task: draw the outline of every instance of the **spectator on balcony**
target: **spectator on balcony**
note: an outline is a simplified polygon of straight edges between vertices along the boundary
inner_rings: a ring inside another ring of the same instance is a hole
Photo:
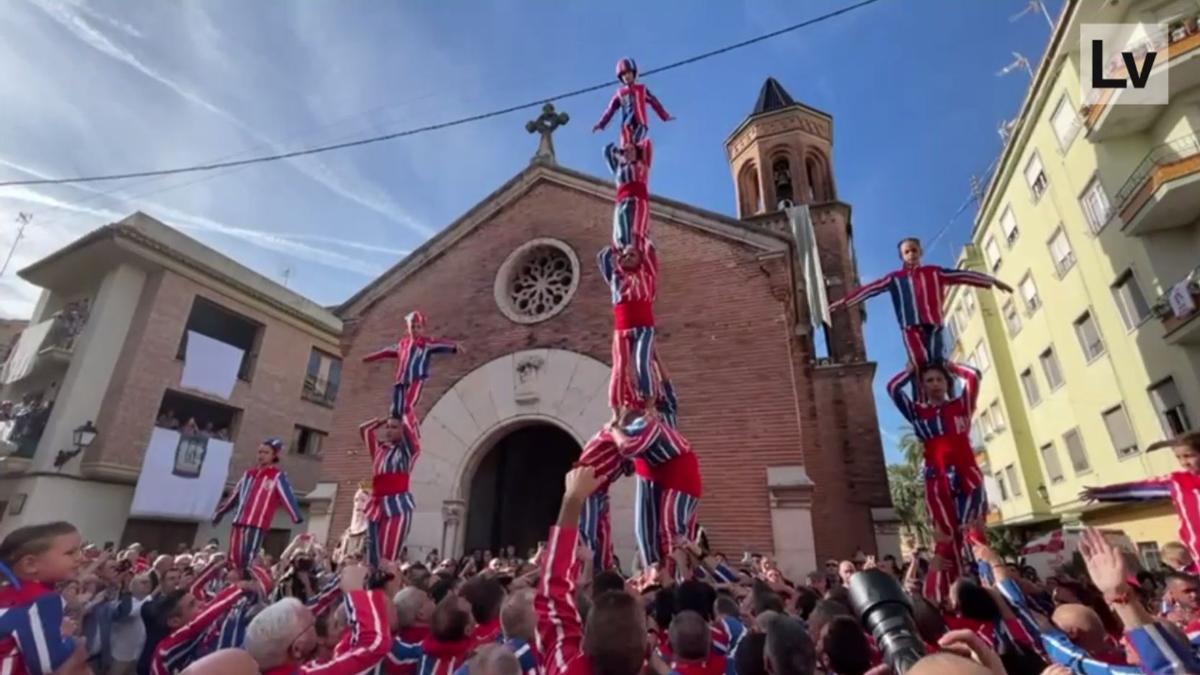
[[[180,422],[175,415],[174,411],[170,409],[166,409],[157,417],[156,426],[166,429],[173,430],[178,430],[180,426]]]

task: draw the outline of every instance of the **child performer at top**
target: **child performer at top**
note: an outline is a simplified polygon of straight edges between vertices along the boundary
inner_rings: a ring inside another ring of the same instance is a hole
[[[1153,443],[1146,452],[1171,447],[1182,470],[1164,476],[1147,480],[1116,484],[1107,486],[1085,488],[1080,497],[1100,502],[1141,501],[1170,498],[1180,522],[1179,533],[1180,539],[1190,552],[1193,561],[1200,560],[1200,432],[1190,432],[1171,440]]]
[[[898,248],[903,264],[901,268],[858,288],[830,305],[831,310],[851,307],[886,291],[890,294],[896,315],[903,332],[904,343],[910,360],[918,371],[926,364],[939,362],[945,358],[943,303],[945,287],[957,285],[966,285],[984,288],[994,287],[1010,294],[1013,288],[992,276],[976,272],[922,264],[922,247],[919,238],[909,237],[900,241]]]
[[[254,560],[261,549],[266,532],[270,529],[276,510],[281,506],[286,510],[294,523],[302,522],[299,505],[286,474],[278,465],[283,443],[280,438],[268,438],[257,449],[257,464],[245,472],[227,499],[219,505],[213,517],[213,525],[217,524],[228,511],[234,510],[234,520],[230,536],[229,557],[232,566],[239,569],[247,568]]]
[[[911,423],[924,448],[926,506],[937,535],[935,553],[945,561],[942,570],[932,570],[926,579],[925,597],[941,601],[948,596],[949,588],[961,573],[965,535],[972,541],[984,541],[981,522],[987,511],[987,501],[983,476],[976,462],[970,440],[971,421],[977,405],[979,372],[970,366],[949,362],[941,364],[928,364],[919,370],[912,367],[892,378],[888,385],[888,391],[900,412]],[[919,374],[924,395],[921,401],[914,402],[905,391],[906,383]],[[962,391],[956,398],[949,397],[955,375],[962,380]]]
[[[0,656],[0,669],[10,675],[46,675],[59,670],[75,659],[81,667],[87,656],[83,646],[65,635],[73,632],[70,619],[64,622],[64,604],[62,596],[53,589],[56,584],[76,577],[82,560],[82,539],[75,527],[65,521],[22,527],[13,531],[0,542]]]
[[[400,418],[414,413],[424,382],[430,378],[429,364],[431,355],[446,353],[462,353],[462,347],[457,343],[424,335],[426,321],[422,312],[414,311],[405,316],[407,332],[393,345],[364,356],[362,362],[370,362],[387,359],[397,360],[390,417]]]
[[[617,62],[616,69],[617,79],[621,84],[602,116],[593,128],[594,132],[603,131],[616,111],[620,109],[622,114],[620,142],[622,146],[634,145],[646,139],[649,131],[649,119],[646,108],[648,103],[654,110],[663,122],[675,120],[645,85],[637,82],[638,69],[632,58],[622,58]]]

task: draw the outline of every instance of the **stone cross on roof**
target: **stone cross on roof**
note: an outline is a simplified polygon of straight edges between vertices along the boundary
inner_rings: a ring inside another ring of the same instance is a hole
[[[569,115],[565,113],[558,113],[552,103],[547,103],[543,106],[541,115],[537,118],[526,123],[526,130],[530,133],[540,133],[540,138],[538,148],[531,161],[535,163],[540,162],[552,164],[556,163],[555,153],[553,144],[552,135],[556,129],[568,123]]]

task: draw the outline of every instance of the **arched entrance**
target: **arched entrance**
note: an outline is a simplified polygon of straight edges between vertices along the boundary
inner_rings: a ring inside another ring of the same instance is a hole
[[[511,544],[522,556],[544,539],[558,512],[563,492],[563,477],[580,455],[581,449],[577,441],[567,432],[553,424],[537,422],[516,429],[499,438],[487,451],[475,470],[469,486],[467,519],[463,551],[487,550],[496,551]]]

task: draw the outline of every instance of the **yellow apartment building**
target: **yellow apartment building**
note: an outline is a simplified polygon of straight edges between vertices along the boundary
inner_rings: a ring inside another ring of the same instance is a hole
[[[1175,469],[1170,452],[1144,453],[1150,443],[1195,428],[1200,419],[1200,110],[1200,0],[1092,2],[1068,1],[980,206],[971,238],[957,261],[961,267],[993,274],[1017,289],[1011,296],[991,289],[956,288],[946,301],[954,355],[984,371],[974,433],[989,480],[994,524],[1043,530],[1064,522],[1083,522],[1126,530],[1147,563],[1155,564],[1159,545],[1177,539],[1177,521],[1168,502],[1139,505],[1086,505],[1077,498],[1082,487],[1143,479]],[[1170,93],[1167,105],[1129,105],[1114,96],[1082,102],[1080,37],[1081,25],[1134,23],[1127,49],[1139,54],[1151,49],[1169,55],[1166,67],[1156,67],[1150,77],[1168,77]]]

